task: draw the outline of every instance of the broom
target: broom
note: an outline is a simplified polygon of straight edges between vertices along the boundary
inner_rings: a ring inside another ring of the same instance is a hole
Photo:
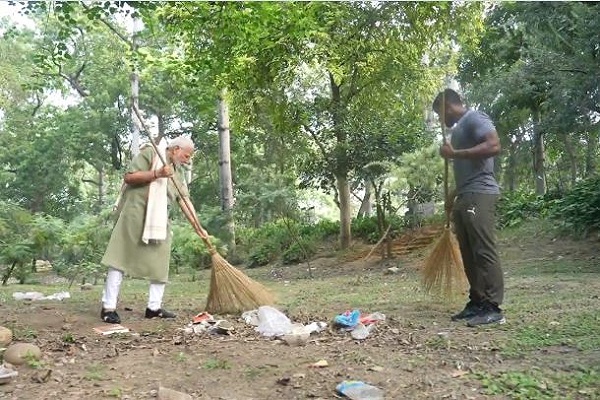
[[[446,222],[445,220],[445,228],[441,236],[435,244],[431,252],[425,260],[423,270],[423,284],[426,290],[430,293],[440,294],[445,297],[451,297],[463,291],[466,286],[466,278],[459,246],[456,238],[450,228],[450,213],[445,209]],[[449,171],[449,161],[444,157],[444,199],[447,199],[449,194],[449,185],[448,181]],[[443,143],[447,142],[445,127],[445,96],[442,95],[442,103],[440,112],[442,123],[442,129]]]
[[[207,233],[203,228],[183,193],[176,180],[171,176],[171,180],[183,202],[182,210],[192,225],[195,231],[206,245],[211,256],[212,266],[209,292],[205,309],[211,313],[217,314],[238,313],[256,308],[263,305],[269,305],[274,303],[274,297],[264,286],[248,277],[239,270],[227,262],[217,251],[211,242]],[[158,150],[157,146],[149,135],[149,130],[143,120],[138,109],[134,105],[133,109],[136,115],[148,137],[150,142],[164,166],[166,162]]]

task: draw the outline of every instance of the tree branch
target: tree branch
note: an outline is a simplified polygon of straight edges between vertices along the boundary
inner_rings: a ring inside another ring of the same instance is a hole
[[[82,182],[86,183],[90,183],[96,186],[100,186],[100,184],[94,180],[90,179],[82,178]]]
[[[101,17],[97,18],[101,22],[120,38],[123,41],[133,50],[133,43],[115,27],[112,24]],[[82,1],[78,2],[87,12],[91,11],[91,8]]]
[[[36,105],[33,110],[31,116],[33,117],[39,110],[43,104],[43,100],[40,98],[39,93],[36,92],[35,94],[36,100]]]
[[[321,142],[318,139],[315,132],[307,126],[303,124],[302,127],[307,131],[314,141],[315,143],[318,147],[325,161],[330,168],[333,169],[333,165],[332,167],[330,160],[329,162],[329,156],[325,148]]]

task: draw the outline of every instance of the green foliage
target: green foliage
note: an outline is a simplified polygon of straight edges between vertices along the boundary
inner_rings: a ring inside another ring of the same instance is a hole
[[[180,221],[172,225],[173,236],[172,241],[171,264],[171,268],[176,274],[187,271],[195,271],[200,269],[209,268],[211,265],[211,256],[207,248],[191,226],[189,222],[185,221]],[[210,236],[211,241],[221,255],[225,257],[227,254],[227,249],[221,241],[217,238]]]
[[[370,243],[376,243],[380,238],[381,234],[378,229],[377,217],[373,216],[374,217],[358,218],[352,220],[352,229],[354,237],[362,239]],[[387,218],[386,222],[391,225],[390,229],[390,233],[393,237],[397,233],[405,229],[407,225],[407,222],[405,218],[396,215],[392,215]]]
[[[0,263],[3,267],[1,272],[2,278],[2,283],[6,283],[11,276],[16,276],[20,283],[24,283],[31,272],[31,264],[35,254],[35,246],[30,234],[30,228],[33,218],[31,214],[22,208],[12,203],[0,200],[0,242]]]
[[[571,346],[583,351],[598,348],[600,345],[600,337],[589,337],[589,332],[593,331],[600,322],[600,318],[596,312],[591,311],[587,312],[575,312],[560,319],[560,323],[550,324],[548,320],[521,327],[515,332],[513,341],[506,349],[508,352],[525,351],[547,347],[556,346]]]
[[[301,227],[299,232],[301,236],[309,235],[313,235],[322,238],[331,238],[339,233],[339,222],[337,222],[325,219],[323,219],[314,224],[306,224]]]
[[[297,231],[298,222],[291,220],[286,222],[283,218],[262,225],[260,228],[254,228],[238,230],[238,243],[240,250],[248,252],[248,259],[249,267],[255,267],[268,264],[273,261],[286,249],[292,244],[294,240],[291,230]]]
[[[322,220],[314,224],[306,223],[283,218],[263,225],[259,228],[245,229],[238,229],[238,245],[239,251],[247,253],[248,267],[255,267],[268,264],[279,259],[286,264],[296,263],[305,261],[316,254],[319,249],[319,244],[336,237],[339,232],[339,222],[327,220]],[[364,240],[370,243],[375,243],[381,237],[378,230],[377,217],[366,217],[352,220],[352,229],[356,238]],[[403,230],[407,226],[404,217],[392,216],[388,222],[392,224],[390,231],[392,235]]]
[[[549,194],[544,196],[537,196],[535,193],[527,191],[516,191],[512,192],[503,192],[497,204],[497,225],[500,229],[517,226],[524,222],[534,218],[542,218],[549,215],[554,204],[553,195]]]
[[[566,232],[578,235],[586,235],[592,232],[597,232],[600,228],[600,175],[583,181],[579,183],[571,190],[567,192],[564,196],[556,201],[552,216],[556,219],[560,221],[560,228]]]
[[[593,391],[599,377],[598,370],[582,368],[574,371],[545,373],[540,368],[534,368],[526,371],[506,371],[493,374],[489,373],[477,373],[476,376],[481,382],[487,395],[502,395],[510,397],[511,399],[526,400],[548,400],[562,397],[566,393],[571,393],[575,392],[584,395]]]
[[[578,179],[588,177],[596,172],[598,155],[598,121],[590,115],[598,112],[598,101],[589,93],[598,87],[598,50],[589,44],[595,42],[595,34],[600,26],[597,16],[600,9],[599,3],[563,2],[502,2],[493,6],[487,14],[480,45],[462,53],[459,79],[470,103],[481,107],[495,120],[504,150],[499,159],[505,166],[502,171],[504,186],[512,190],[522,187],[530,188],[536,183],[538,195],[546,191],[540,176],[547,182],[547,186],[563,190],[575,184]],[[532,153],[532,148],[540,149],[543,139],[544,155]]]
[[[316,253],[319,243],[330,238],[339,232],[339,223],[326,220],[321,221],[315,224],[304,223],[288,218],[281,218],[263,225],[259,228],[243,229],[238,230],[238,246],[240,251],[247,253],[248,267],[255,267],[268,264],[280,258],[286,264],[305,261]]]
[[[65,228],[65,232],[60,241],[61,249],[60,257],[55,261],[55,267],[58,273],[68,278],[71,283],[76,279],[81,278],[83,282],[88,278],[96,278],[105,272],[105,268],[99,264],[109,239],[112,228],[112,224],[108,220],[106,214],[101,214],[96,216],[84,214],[79,216],[69,223]]]
[[[379,238],[378,226],[377,217],[369,217],[353,219],[352,224],[352,231],[354,236],[362,238],[366,240],[370,243],[375,243]]]
[[[423,203],[431,201],[438,201],[443,199],[443,167],[444,163],[442,158],[439,154],[439,144],[435,143],[404,154],[399,159],[398,165],[391,170],[390,176],[394,178],[389,185],[391,190],[401,193],[412,201],[419,203]],[[449,186],[453,187],[453,182],[449,181]]]
[[[231,363],[227,360],[211,358],[206,360],[203,364],[202,368],[209,370],[227,370],[231,369]]]
[[[300,239],[292,244],[283,252],[282,256],[282,260],[284,264],[290,264],[303,262],[308,260],[312,256],[316,253],[317,249],[317,242],[314,237],[310,237],[305,239]]]

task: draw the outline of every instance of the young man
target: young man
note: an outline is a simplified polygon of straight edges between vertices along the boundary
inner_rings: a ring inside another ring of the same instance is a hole
[[[122,195],[121,209],[106,250],[101,262],[109,267],[102,299],[101,319],[108,323],[120,323],[120,318],[116,311],[118,295],[124,273],[134,277],[145,278],[150,281],[148,304],[145,313],[145,318],[175,318],[175,314],[162,308],[162,300],[168,276],[171,247],[171,232],[168,220],[168,204],[174,201],[179,202],[188,219],[195,218],[195,212],[188,198],[186,182],[182,165],[189,163],[194,151],[194,145],[190,138],[180,136],[171,141],[166,147],[159,145],[159,150],[168,164],[164,166],[152,146],[145,146],[133,160],[128,171],[124,176],[125,190]],[[182,192],[183,198],[170,180],[172,176]]]
[[[496,249],[495,226],[495,208],[499,195],[499,187],[494,174],[494,158],[501,150],[499,139],[494,124],[485,113],[466,108],[460,97],[454,90],[446,89],[443,93],[439,93],[433,103],[433,109],[438,115],[443,116],[445,125],[452,129],[451,141],[442,145],[439,151],[442,157],[453,160],[453,167],[456,187],[446,200],[446,210],[451,210],[465,270],[470,286],[469,300],[464,309],[456,315],[452,316],[452,320],[466,320],[469,326],[506,322],[500,307],[503,300],[504,291],[503,274]]]

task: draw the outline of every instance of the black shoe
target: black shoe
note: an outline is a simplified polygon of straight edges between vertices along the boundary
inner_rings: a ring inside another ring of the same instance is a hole
[[[173,313],[163,309],[159,309],[155,311],[153,311],[148,308],[146,308],[145,313],[145,318],[151,319],[152,318],[176,318],[176,315]]]
[[[450,317],[452,321],[457,321],[461,320],[470,319],[476,316],[481,312],[482,308],[481,304],[475,302],[471,300],[466,305],[464,309],[460,312]]]
[[[102,321],[107,323],[114,324],[120,324],[121,321],[119,316],[116,311],[107,311],[103,308],[101,311],[101,317]]]
[[[495,324],[503,324],[507,322],[500,308],[494,305],[490,304],[485,304],[482,308],[479,314],[467,320],[467,326],[474,327],[482,325]]]

